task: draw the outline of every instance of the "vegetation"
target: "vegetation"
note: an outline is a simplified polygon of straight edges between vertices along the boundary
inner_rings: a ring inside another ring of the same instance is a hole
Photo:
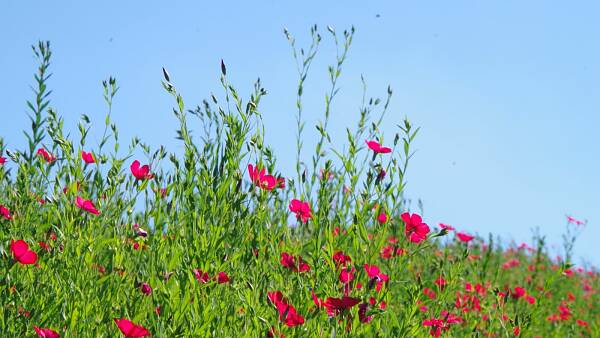
[[[260,102],[268,94],[257,80],[249,98],[244,99],[228,80],[226,66],[221,64],[222,92],[192,108],[185,103],[166,69],[162,86],[174,98],[174,114],[180,125],[176,133],[186,152],[180,157],[162,147],[154,150],[136,137],[124,147],[112,118],[113,101],[120,87],[112,77],[102,83],[107,109],[101,140],[89,142],[90,119],[83,114],[78,125],[78,141],[69,137],[59,112],[50,105],[50,44],[43,41],[33,48],[40,65],[35,75],[34,100],[27,103],[32,129],[25,133],[29,146],[23,151],[8,151],[0,138],[0,330],[4,337],[42,336],[51,337],[153,336],[158,337],[359,336],[538,337],[600,336],[599,280],[597,270],[572,267],[570,260],[574,242],[584,223],[569,216],[564,259],[550,258],[543,237],[537,234],[531,244],[503,245],[493,238],[475,237],[446,225],[427,225],[405,199],[406,173],[419,129],[404,118],[392,139],[383,138],[380,129],[393,92],[389,88],[383,99],[367,97],[365,81],[358,126],[347,129],[347,141],[340,150],[331,142],[328,127],[346,56],[352,42],[354,29],[339,34],[328,26],[327,35],[339,51],[328,70],[330,82],[322,120],[317,123],[317,145],[309,162],[303,162],[303,96],[311,65],[323,40],[316,26],[311,28],[311,44],[305,49],[297,47],[294,37],[286,31],[298,68],[296,173],[289,175],[280,172],[273,150],[265,144]],[[192,133],[188,119],[203,128]]]

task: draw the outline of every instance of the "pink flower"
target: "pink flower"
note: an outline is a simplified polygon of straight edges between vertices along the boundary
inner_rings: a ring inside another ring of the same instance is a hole
[[[77,196],[76,201],[76,206],[79,208],[95,215],[99,215],[100,213],[96,208],[92,201],[90,200],[86,200],[79,196]]]
[[[440,225],[441,229],[445,229],[449,231],[452,231],[456,229],[452,226],[447,224],[441,223],[439,223],[439,227]]]
[[[355,268],[353,267],[349,269],[347,268],[349,267],[342,267],[339,277],[340,282],[344,284],[347,284],[351,282],[354,278],[354,276]]]
[[[292,306],[284,299],[283,294],[279,291],[275,292],[268,292],[267,296],[269,300],[276,308],[279,314],[280,321],[284,322],[288,327],[292,327],[304,324],[304,318],[297,313],[296,309]]]
[[[10,250],[15,260],[22,264],[27,265],[35,264],[37,260],[37,253],[29,249],[29,245],[25,241],[21,240],[11,240]]]
[[[230,279],[228,275],[224,272],[219,272],[217,275],[217,282],[220,284],[226,283],[230,281]]]
[[[262,189],[269,191],[278,186],[282,182],[271,175],[265,175],[265,168],[259,170],[259,167],[254,167],[251,163],[248,166],[248,172],[251,180],[254,184]],[[285,179],[282,184],[285,185]]]
[[[378,142],[374,141],[365,141],[369,148],[374,151],[375,154],[383,153],[381,154],[389,153],[391,152],[391,148],[387,147],[382,147]]]
[[[210,277],[208,273],[198,269],[194,269],[192,270],[194,275],[197,280],[205,284],[209,281]]]
[[[296,199],[293,199],[290,203],[289,207],[290,211],[296,213],[296,217],[302,221],[303,223],[307,223],[310,218],[312,218],[310,206],[307,202],[300,201]]]
[[[37,151],[37,155],[41,155],[45,160],[46,162],[51,163],[55,161],[56,159],[56,157],[55,157],[49,153],[43,148],[39,148]]]
[[[323,307],[325,307],[329,316],[333,317],[354,306],[360,302],[360,299],[346,296],[341,297],[343,298],[333,298],[331,297],[327,298],[323,304]]]
[[[534,303],[535,305],[535,301],[536,301],[534,297],[529,295],[528,294],[525,298],[525,299],[528,303],[533,305]]]
[[[583,221],[579,220],[567,215],[567,220],[569,223],[573,223],[577,225],[583,225],[586,223]]]
[[[152,293],[152,289],[150,285],[146,282],[145,282],[140,285],[141,292],[145,295],[150,295]]]
[[[405,233],[409,240],[414,243],[418,243],[426,239],[427,235],[430,231],[429,226],[425,223],[422,222],[422,218],[418,214],[414,213],[411,215],[408,213],[402,213],[401,217],[405,224]]]
[[[301,256],[298,256],[298,262],[296,265],[296,260],[294,256],[286,252],[282,252],[281,254],[281,258],[280,263],[284,266],[295,272],[303,272],[310,271],[310,266],[306,263],[303,260]]]
[[[35,326],[33,326],[34,329],[38,336],[44,338],[59,338],[60,336],[57,332],[47,328],[42,328]]]
[[[4,206],[2,205],[0,205],[0,216],[8,220],[11,220],[12,218],[12,216],[10,214],[10,210]]]
[[[90,164],[95,163],[95,159],[92,153],[90,151],[89,153],[84,151],[82,151],[81,155],[82,159],[86,164]]]
[[[351,262],[351,258],[343,253],[342,251],[336,251],[333,256],[333,260],[338,266],[346,264]]]
[[[152,179],[155,175],[150,173],[150,167],[147,165],[140,166],[140,161],[136,160],[131,164],[130,168],[132,173],[137,180],[143,180]]]
[[[518,286],[516,287],[515,287],[513,292],[511,292],[512,297],[516,299],[520,298],[524,296],[526,292],[524,288],[519,286]]]
[[[377,218],[377,220],[380,224],[384,224],[388,221],[388,217],[385,212],[381,212]]]
[[[118,327],[121,332],[128,338],[133,338],[150,336],[149,331],[142,326],[134,324],[134,323],[124,318],[118,319],[114,317],[114,322]]]
[[[472,236],[463,232],[457,232],[456,235],[460,241],[467,243],[475,238]]]
[[[0,165],[4,165],[6,161],[6,158],[1,156],[0,157]]]

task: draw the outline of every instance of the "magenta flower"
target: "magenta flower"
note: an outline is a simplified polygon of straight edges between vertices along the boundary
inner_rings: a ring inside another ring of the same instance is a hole
[[[310,206],[307,202],[305,202],[295,199],[293,199],[290,203],[289,208],[292,212],[296,213],[296,217],[304,223],[307,223],[310,218],[312,218],[312,216]]]
[[[374,151],[375,154],[382,154],[389,153],[392,151],[391,148],[387,147],[382,147],[378,142],[374,141],[365,141],[367,145],[370,149]]]
[[[76,199],[76,206],[79,208],[95,215],[99,215],[100,213],[96,208],[92,201],[90,200],[86,200],[79,196]]]
[[[81,155],[82,159],[86,164],[90,164],[95,163],[95,159],[92,153],[90,152],[88,152],[82,151]]]
[[[405,224],[405,233],[409,240],[414,243],[419,243],[427,238],[427,235],[430,231],[429,226],[425,223],[422,222],[422,218],[418,214],[414,213],[411,215],[408,213],[402,213],[401,217]]]

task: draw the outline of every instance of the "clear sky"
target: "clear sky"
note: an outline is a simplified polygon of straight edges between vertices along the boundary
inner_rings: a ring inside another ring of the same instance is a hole
[[[284,26],[297,37],[299,46],[307,42],[310,24],[318,24],[325,37],[327,24],[339,31],[354,25],[358,31],[341,78],[342,89],[333,106],[332,131],[334,142],[341,145],[345,140],[343,129],[358,116],[361,74],[365,75],[371,95],[383,97],[388,83],[395,90],[385,129],[388,140],[392,140],[395,126],[405,115],[423,128],[415,143],[418,150],[409,168],[408,195],[424,201],[426,221],[433,225],[444,222],[473,233],[493,233],[519,242],[531,239],[531,229],[538,226],[553,244],[560,245],[566,214],[590,221],[576,246],[576,256],[600,264],[600,250],[598,246],[600,211],[600,80],[600,27],[598,2],[503,1],[499,2],[449,1],[346,1],[342,2],[306,1],[228,1],[101,1],[91,4],[81,1],[52,2],[5,0],[0,6],[0,131],[10,149],[26,144],[20,130],[28,128],[25,100],[32,97],[29,87],[36,64],[29,46],[40,39],[51,40],[54,54],[50,86],[54,91],[51,104],[65,117],[66,125],[74,131],[80,113],[88,114],[97,125],[92,137],[100,138],[105,107],[103,103],[101,81],[115,75],[121,88],[115,100],[114,115],[124,141],[136,135],[155,147],[162,144],[173,150],[182,148],[174,138],[176,121],[170,110],[174,102],[161,88],[161,67],[165,66],[191,108],[219,90],[220,60],[226,61],[229,79],[245,94],[259,75],[270,94],[262,101],[268,142],[274,146],[283,174],[294,175],[295,88],[297,77],[290,48],[282,32]],[[328,66],[335,57],[330,38],[325,40],[306,87],[307,149],[316,137],[313,126],[322,113]]]

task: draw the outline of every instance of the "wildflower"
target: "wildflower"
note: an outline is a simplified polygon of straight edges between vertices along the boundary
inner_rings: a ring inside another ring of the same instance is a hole
[[[118,327],[121,332],[125,335],[125,337],[131,338],[151,336],[150,335],[149,331],[142,326],[134,324],[134,323],[124,318],[119,319],[115,318],[113,320]]]
[[[348,267],[343,267],[340,272],[339,279],[341,283],[346,284],[350,283],[354,278],[354,272],[356,271],[354,267],[348,269]]]
[[[46,328],[42,328],[35,326],[33,326],[34,329],[38,336],[44,338],[59,338],[60,336],[56,331]]]
[[[456,229],[452,226],[447,224],[441,223],[439,223],[439,225],[441,229],[445,229],[449,231],[453,231]]]
[[[342,251],[336,251],[333,256],[333,260],[336,264],[336,265],[340,266],[351,262],[351,258],[343,253]]]
[[[309,219],[312,218],[310,206],[307,202],[300,201],[296,199],[293,199],[290,203],[289,208],[292,212],[296,213],[296,217],[302,221],[304,223],[308,222]]]
[[[389,153],[391,152],[391,148],[387,147],[382,147],[378,142],[374,141],[365,141],[367,145],[370,149],[374,151],[375,154],[378,154],[383,153],[381,154]]]
[[[37,260],[37,253],[29,249],[28,245],[25,241],[21,240],[11,240],[10,250],[15,260],[22,264],[26,265],[35,264]]]
[[[143,282],[140,287],[140,289],[143,294],[148,296],[149,295],[152,293],[152,289],[150,285],[147,282]]]
[[[380,224],[384,224],[388,221],[388,217],[385,212],[381,212],[377,218],[377,220]]]
[[[463,232],[459,232],[457,233],[456,234],[456,238],[457,236],[460,241],[467,243],[473,239],[474,239],[474,236],[472,236]]]
[[[583,221],[579,220],[567,215],[567,221],[568,223],[572,223],[578,225],[583,225],[586,223]]]
[[[10,210],[4,206],[2,205],[0,205],[0,216],[8,220],[11,220],[12,218],[12,216],[10,214]]]
[[[50,247],[44,242],[43,241],[39,241],[38,244],[42,249],[46,250],[46,252],[49,252],[50,251]]]
[[[440,276],[436,279],[435,283],[438,287],[439,289],[443,290],[445,287],[447,283],[445,279],[441,276]]]
[[[82,159],[86,164],[90,164],[95,163],[95,159],[93,153],[89,152],[82,151],[81,155]]]
[[[515,299],[516,299],[520,298],[524,296],[526,292],[524,288],[518,286],[513,289],[515,290],[511,292],[512,297]]]
[[[280,263],[284,266],[295,272],[301,272],[310,271],[310,266],[308,266],[308,264],[303,261],[301,256],[298,256],[298,264],[296,264],[296,260],[294,256],[288,253],[284,252],[281,253],[281,258]]]
[[[576,321],[577,325],[584,327],[588,327],[589,326],[588,322],[584,321],[580,319],[577,319]]]
[[[100,213],[96,208],[92,201],[90,200],[86,200],[79,196],[76,199],[76,206],[83,210],[84,210],[95,215],[99,215]]]
[[[194,275],[197,280],[205,284],[209,281],[210,277],[208,273],[198,269],[194,269],[192,270]]]
[[[364,264],[364,267],[366,272],[369,279],[370,286],[372,286],[372,283],[376,283],[376,291],[380,291],[383,286],[383,283],[387,282],[390,278],[385,274],[381,273],[379,268],[375,265]]]
[[[405,233],[409,240],[414,243],[418,243],[426,239],[427,235],[430,230],[427,224],[422,222],[422,218],[418,214],[414,213],[412,215],[408,213],[402,213],[401,217],[405,224]]]
[[[39,148],[37,151],[37,155],[41,155],[45,160],[47,163],[51,163],[55,161],[56,159],[56,157],[55,157],[49,153],[43,148]]]
[[[137,180],[145,180],[154,178],[154,174],[150,174],[150,168],[148,165],[144,165],[140,167],[140,163],[137,159],[131,164],[130,168],[132,173]]]
[[[333,298],[331,297],[327,298],[323,304],[323,307],[325,307],[329,316],[333,317],[341,313],[346,310],[351,308],[360,302],[360,299],[346,296],[341,297],[343,298]]]
[[[288,327],[292,327],[304,324],[304,318],[297,313],[295,308],[287,303],[284,299],[282,294],[279,290],[275,292],[268,292],[267,295],[269,300],[276,308],[278,310],[280,321],[284,322]]]
[[[4,165],[6,161],[6,158],[1,156],[0,157],[0,165]]]
[[[265,168],[259,170],[258,165],[256,168],[251,164],[248,165],[248,170],[251,181],[257,186],[265,190],[271,190],[280,184],[274,176],[270,175],[265,175]],[[284,186],[286,181],[283,181]]]
[[[220,285],[221,284],[229,282],[230,279],[226,272],[219,272],[217,275],[217,281]]]
[[[535,300],[536,301],[534,297],[529,295],[528,294],[525,298],[525,302],[526,301],[530,304],[535,304]]]

